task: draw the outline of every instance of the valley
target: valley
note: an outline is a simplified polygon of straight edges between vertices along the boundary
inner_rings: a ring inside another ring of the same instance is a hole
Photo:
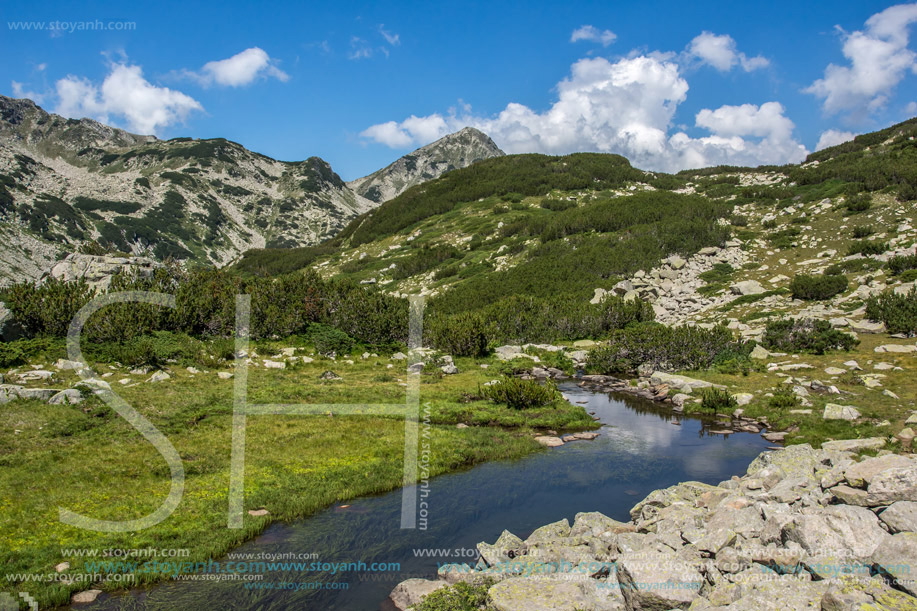
[[[670,461],[709,461],[721,466],[693,471],[663,467],[636,492],[618,481],[589,507],[550,502],[513,526],[526,541],[495,526],[499,498],[475,497],[489,518],[449,517],[444,546],[480,543],[467,580],[422,565],[420,579],[361,589],[350,599],[424,611],[444,610],[450,596],[478,599],[500,611],[522,608],[544,598],[609,611],[666,603],[678,608],[758,600],[758,588],[722,594],[737,573],[713,565],[734,552],[759,568],[796,549],[787,535],[727,522],[719,502],[757,508],[762,523],[782,511],[801,523],[807,510],[845,512],[895,542],[911,530],[878,522],[893,502],[913,503],[913,441],[917,420],[917,237],[915,119],[813,154],[803,164],[746,168],[722,166],[669,174],[637,169],[618,154],[504,155],[483,133],[464,129],[356,182],[345,183],[318,157],[297,164],[272,160],[222,140],[163,141],[45,114],[29,104],[4,99],[2,142],[6,286],[0,292],[0,413],[1,549],[7,589],[27,586],[43,607],[177,608],[206,596],[246,597],[251,606],[301,603],[234,584],[183,587],[175,574],[106,565],[104,578],[81,578],[98,565],[71,550],[143,547],[189,549],[189,562],[206,563],[244,546],[258,547],[292,523],[295,544],[316,536],[352,504],[391,520],[404,479],[406,420],[396,415],[335,411],[336,407],[404,403],[416,389],[433,486],[486,472],[506,487],[534,461],[579,503],[588,504],[589,486],[579,480],[589,463],[603,482],[626,462],[628,444],[679,434]],[[595,581],[620,583],[605,572],[577,581],[533,584],[517,574],[480,583],[477,573],[526,554],[531,561],[574,556],[629,568],[623,583],[636,580],[631,553],[644,549],[689,563],[701,597],[636,600],[631,594],[596,596]],[[164,502],[172,481],[163,459],[112,406],[118,395],[172,442],[185,474],[183,500],[169,518],[135,533],[92,532],[59,521],[58,508],[110,521],[142,518]],[[322,413],[284,416],[282,409],[249,416],[242,529],[227,529],[236,383],[244,361],[250,401],[271,406],[320,404]],[[65,342],[71,321],[95,296],[147,290],[170,296],[169,304],[116,304],[85,319],[84,362],[74,362]],[[902,470],[888,503],[875,499],[868,481],[842,478],[854,465],[882,459]],[[251,295],[250,347],[240,349],[235,296]],[[873,584],[869,596],[912,604],[909,590]],[[408,553],[393,534],[360,558]],[[421,328],[408,317],[414,295],[425,300]],[[770,556],[754,556],[749,548],[773,536]],[[527,487],[514,506],[540,498],[536,487]],[[821,602],[830,592],[820,583],[806,595]],[[756,475],[769,460],[782,465],[779,473]],[[874,549],[857,557],[877,573]],[[747,477],[729,479],[762,452]],[[717,528],[697,533],[708,513]],[[659,490],[690,476],[671,495]],[[689,523],[676,512],[692,502]]]

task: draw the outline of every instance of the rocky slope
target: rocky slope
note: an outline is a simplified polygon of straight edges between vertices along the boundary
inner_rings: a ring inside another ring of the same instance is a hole
[[[327,163],[316,156],[301,162],[281,162],[253,152],[225,139],[195,140],[183,137],[163,142],[152,136],[139,136],[86,119],[74,120],[47,113],[30,101],[0,98],[0,283],[39,277],[57,258],[93,241],[110,250],[224,265],[249,248],[269,246],[284,247],[314,244],[336,233],[352,218],[372,208],[374,203],[352,192]]]
[[[744,474],[715,486],[691,481],[653,492],[630,511],[630,521],[620,522],[596,512],[578,513],[572,527],[566,519],[537,529],[524,541],[506,530],[493,545],[480,542],[478,564],[444,565],[437,580],[410,579],[396,587],[390,598],[397,608],[408,609],[432,591],[460,581],[478,584],[489,578],[488,609],[495,611],[572,610],[614,611],[655,609],[728,610],[738,611],[791,610],[917,609],[917,584],[910,569],[917,564],[917,456],[889,454],[858,460],[849,442],[830,442],[818,450],[803,444],[761,454]]]
[[[440,139],[400,158],[388,166],[362,178],[349,182],[348,186],[356,193],[376,203],[382,203],[394,198],[409,188],[421,183],[438,177],[451,170],[466,167],[479,160],[505,155],[488,136],[479,130],[468,127]]]

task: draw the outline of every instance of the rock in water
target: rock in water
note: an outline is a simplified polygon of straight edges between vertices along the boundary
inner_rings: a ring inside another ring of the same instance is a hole
[[[403,611],[413,607],[421,602],[423,598],[439,589],[448,585],[445,581],[420,579],[409,579],[398,584],[389,595],[389,599],[396,609]]]

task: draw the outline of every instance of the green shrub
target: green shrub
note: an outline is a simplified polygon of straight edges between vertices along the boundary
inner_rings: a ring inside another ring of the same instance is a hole
[[[836,275],[840,275],[844,274],[844,267],[840,264],[832,264],[825,269],[823,273],[827,276]]]
[[[479,611],[487,604],[487,593],[494,581],[486,579],[483,584],[473,585],[463,582],[459,582],[452,586],[442,588],[428,595],[418,604],[413,607],[414,611]]]
[[[762,343],[767,349],[782,352],[788,352],[820,354],[833,350],[840,350],[849,351],[860,342],[851,335],[833,328],[829,322],[823,320],[801,319],[779,319],[770,322],[766,325]]]
[[[800,401],[797,395],[787,388],[784,387],[773,390],[773,396],[768,398],[768,407],[777,410],[783,410],[794,409],[800,406]]]
[[[904,295],[891,292],[868,298],[866,304],[866,315],[869,319],[883,322],[890,333],[901,333],[910,336],[917,336],[917,290],[913,289]]]
[[[913,254],[896,256],[890,258],[887,262],[887,266],[894,276],[909,270],[917,269],[917,253]]]
[[[73,282],[68,282],[51,278],[38,285],[28,281],[8,287],[4,290],[2,299],[28,333],[33,336],[49,336],[62,337],[66,335],[72,320],[81,307],[87,304],[94,294],[94,290],[83,279]]]
[[[776,219],[767,219],[762,222],[762,227],[765,229],[772,229],[776,228],[778,223],[777,223]]]
[[[431,317],[428,325],[430,341],[433,347],[455,356],[479,357],[487,354],[488,334],[487,325],[483,317],[476,313],[463,313],[447,317],[441,316]]]
[[[801,230],[796,227],[792,227],[775,232],[768,235],[768,239],[775,248],[782,249],[786,249],[792,247],[797,237],[801,234]]]
[[[865,238],[875,233],[874,227],[870,225],[858,225],[853,228],[852,232],[852,236],[856,239],[860,239]]]
[[[790,283],[789,288],[794,299],[821,300],[828,299],[846,290],[848,283],[846,276],[835,274],[824,274],[820,276],[814,276],[803,274],[797,274]]]
[[[148,335],[138,336],[122,342],[87,343],[84,351],[93,358],[103,362],[117,362],[132,367],[146,366],[159,367],[174,361],[184,364],[202,364],[208,351],[208,345],[185,334],[166,331],[155,331]]]
[[[635,372],[640,365],[647,365],[656,370],[698,370],[710,367],[720,353],[742,350],[745,345],[736,341],[731,331],[722,325],[709,330],[698,327],[670,327],[655,323],[639,323],[614,332],[606,345],[593,349],[589,355],[587,367],[591,370],[606,374]]]
[[[542,384],[536,381],[506,376],[501,380],[488,386],[480,386],[478,394],[497,403],[505,404],[511,408],[520,410],[538,407],[551,403],[559,396],[556,386],[552,381],[547,380]]]
[[[560,212],[577,206],[576,202],[566,199],[555,199],[546,197],[541,200],[540,206],[545,209],[557,212]]]
[[[848,214],[863,212],[867,210],[871,207],[872,203],[870,195],[866,193],[860,193],[853,196],[848,196],[846,202],[846,210]]]
[[[15,343],[10,343],[0,342],[0,367],[6,368],[26,363],[25,362],[25,355],[20,346]]]
[[[576,300],[561,296],[541,298],[521,295],[515,295],[500,300],[480,310],[484,319],[490,323],[492,341],[504,343],[546,342],[606,337],[610,332],[635,323],[653,320],[654,314],[651,305],[641,300],[625,300],[621,297],[609,295],[599,304],[592,304],[585,300]]]
[[[736,375],[740,374],[746,376],[756,367],[750,357],[750,353],[754,346],[753,342],[748,342],[744,344],[737,345],[733,348],[723,350],[715,356],[711,364],[711,368],[717,372],[729,375]]]
[[[847,254],[852,255],[861,254],[865,256],[878,255],[887,251],[889,247],[887,242],[870,241],[866,240],[861,240],[851,244],[848,249]]]
[[[710,387],[702,390],[701,397],[701,407],[713,412],[724,412],[737,406],[737,400],[730,394],[728,390],[714,387]]]
[[[734,214],[729,218],[731,225],[739,227],[747,227],[749,222],[747,216]]]
[[[710,295],[722,291],[731,280],[735,270],[729,263],[717,263],[710,270],[700,273],[699,278],[707,283],[697,291],[703,295]]]
[[[319,354],[340,356],[348,354],[352,350],[355,343],[352,337],[341,331],[323,324],[312,324],[309,329],[308,335],[314,345],[316,350]]]

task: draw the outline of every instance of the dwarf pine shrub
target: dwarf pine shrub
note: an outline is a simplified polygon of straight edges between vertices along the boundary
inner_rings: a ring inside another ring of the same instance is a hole
[[[834,272],[840,270],[832,270],[831,274],[826,273],[818,276],[802,274],[796,274],[790,284],[789,288],[794,299],[811,300],[825,300],[843,292],[848,287],[848,281],[845,276]]]
[[[901,333],[910,336],[917,336],[917,289],[913,289],[906,294],[887,293],[869,298],[866,303],[866,315],[869,319],[883,322],[890,333]]]
[[[543,406],[554,401],[559,395],[555,384],[549,380],[542,383],[532,380],[506,376],[501,380],[488,386],[479,387],[479,395],[496,403],[505,404],[511,408],[521,410]]]
[[[481,314],[473,313],[462,313],[451,316],[435,316],[430,319],[428,326],[428,336],[433,347],[455,356],[478,357],[487,354],[488,336],[488,326]]]
[[[785,352],[820,354],[834,350],[840,350],[849,351],[860,342],[851,335],[833,328],[829,322],[823,320],[803,319],[779,319],[770,322],[766,325],[762,343],[767,349],[776,351]]]

